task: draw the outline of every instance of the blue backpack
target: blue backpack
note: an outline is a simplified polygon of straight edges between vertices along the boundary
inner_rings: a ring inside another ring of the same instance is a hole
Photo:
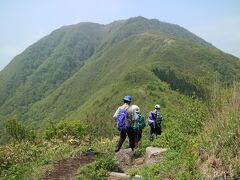
[[[117,124],[118,128],[119,131],[126,130],[127,130],[128,126],[129,126],[127,122],[128,116],[128,109],[120,109],[117,116],[117,122],[118,120]]]

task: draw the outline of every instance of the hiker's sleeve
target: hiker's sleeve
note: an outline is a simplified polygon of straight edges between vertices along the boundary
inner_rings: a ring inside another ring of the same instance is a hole
[[[116,111],[113,116],[114,119],[117,120],[117,116],[120,108],[120,106]]]
[[[148,125],[152,125],[154,122],[153,115],[152,117],[152,112],[150,112],[148,118]]]

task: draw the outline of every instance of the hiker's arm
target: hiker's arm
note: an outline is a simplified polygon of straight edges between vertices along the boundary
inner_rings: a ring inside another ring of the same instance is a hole
[[[161,121],[164,121],[164,118],[161,114]]]
[[[120,108],[120,106],[116,111],[113,116],[114,119],[117,120],[117,116]]]
[[[154,124],[154,120],[151,112],[150,111],[148,118],[148,125],[150,125]]]

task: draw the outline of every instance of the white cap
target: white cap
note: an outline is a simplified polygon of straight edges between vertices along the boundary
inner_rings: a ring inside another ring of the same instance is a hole
[[[160,109],[160,105],[158,104],[156,104],[155,107],[155,109]]]

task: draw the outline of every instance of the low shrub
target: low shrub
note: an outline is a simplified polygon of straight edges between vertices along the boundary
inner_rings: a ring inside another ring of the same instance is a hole
[[[32,129],[29,128],[18,122],[17,121],[16,119],[8,119],[10,120],[6,121],[4,125],[6,129],[6,131],[14,140],[21,141],[25,139],[26,140],[30,140],[30,141],[35,139],[36,137],[36,132]]]
[[[82,138],[83,136],[87,134],[87,126],[82,123],[79,121],[72,121],[62,120],[56,124],[52,123],[51,124],[47,130],[45,131],[45,135],[46,139],[58,138],[62,138],[62,139],[66,136],[70,136],[78,138]]]

